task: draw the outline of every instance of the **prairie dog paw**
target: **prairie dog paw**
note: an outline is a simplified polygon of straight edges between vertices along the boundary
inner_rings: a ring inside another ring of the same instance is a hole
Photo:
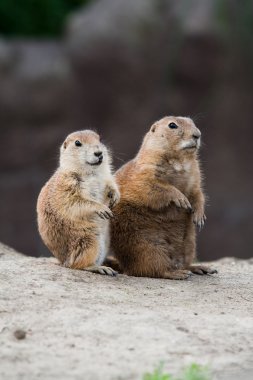
[[[172,203],[173,201],[174,203],[177,207],[187,209],[185,210],[191,211],[192,209],[192,207],[189,201],[186,196],[185,197],[182,193],[182,195],[174,199],[172,199]]]
[[[202,212],[197,211],[193,211],[193,222],[199,229],[200,231],[203,228],[206,220],[207,219],[204,213]]]
[[[102,219],[108,219],[113,218],[113,214],[109,207],[105,206],[101,206],[101,208],[100,209],[96,211],[96,214]]]
[[[109,208],[111,209],[119,202],[120,198],[120,194],[118,190],[119,189],[114,188],[110,188],[108,192],[107,196],[109,199]]]
[[[105,266],[93,265],[95,266],[91,266],[83,269],[86,271],[87,271],[100,274],[102,275],[115,276],[119,273],[109,267]]]
[[[188,279],[191,275],[191,272],[187,270],[176,270],[172,271],[168,271],[164,273],[163,278],[174,280],[184,280]]]
[[[189,269],[192,273],[200,275],[209,274],[215,274],[219,272],[215,269],[211,268],[207,266],[201,265],[191,265],[189,268]]]

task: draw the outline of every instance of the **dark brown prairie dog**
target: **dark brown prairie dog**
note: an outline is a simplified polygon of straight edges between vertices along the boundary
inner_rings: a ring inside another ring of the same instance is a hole
[[[166,117],[153,124],[144,138],[140,151],[135,158],[126,164],[116,172],[116,178],[121,194],[120,202],[114,207],[114,217],[112,221],[111,242],[114,253],[120,264],[124,273],[135,276],[158,277],[172,279],[186,279],[191,272],[199,274],[212,273],[216,271],[204,266],[191,265],[196,255],[195,232],[195,225],[202,227],[206,218],[204,212],[204,196],[201,186],[201,177],[197,153],[200,143],[201,133],[190,118],[180,117]]]
[[[45,244],[54,255],[66,267],[86,270],[103,274],[114,275],[115,271],[110,268],[102,265],[107,253],[109,244],[109,220],[112,216],[111,208],[119,199],[119,192],[110,168],[111,158],[106,148],[100,141],[99,135],[90,130],[71,133],[63,143],[60,150],[60,166],[42,189],[39,195],[37,204],[38,226],[40,234]]]

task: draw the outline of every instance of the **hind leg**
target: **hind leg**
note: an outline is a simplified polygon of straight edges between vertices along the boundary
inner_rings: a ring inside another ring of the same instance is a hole
[[[191,276],[191,272],[187,270],[177,270],[173,271],[166,271],[163,276],[163,278],[173,280],[184,280],[190,277]]]
[[[120,262],[116,258],[112,256],[107,256],[109,257],[106,257],[103,263],[105,265],[110,267],[119,273],[123,273],[123,271],[120,265]]]
[[[140,238],[130,247],[129,245],[126,253],[121,252],[121,259],[120,263],[124,269],[125,274],[138,277],[142,277],[161,278],[175,280],[183,280],[188,278],[191,274],[188,270],[184,270],[182,265],[179,259],[175,264],[174,250],[165,239],[158,239],[157,236],[146,238],[145,240]]]
[[[201,265],[192,265],[193,260],[196,258],[196,234],[195,227],[193,223],[190,223],[187,228],[184,244],[185,244],[185,264],[187,269],[193,273],[198,275],[211,274],[217,273],[217,270],[207,267],[209,266]]]
[[[80,240],[76,246],[72,248],[71,254],[67,259],[64,264],[64,266],[69,268],[83,270],[95,273],[106,275],[114,276],[118,273],[109,267],[97,264],[96,263],[97,259],[99,255],[99,244],[95,241],[91,244],[88,247],[84,240]]]
[[[190,220],[187,225],[186,227],[184,239],[184,263],[185,269],[189,269],[190,271],[190,267],[193,261],[195,260],[196,256],[196,234],[195,227],[191,220]]]

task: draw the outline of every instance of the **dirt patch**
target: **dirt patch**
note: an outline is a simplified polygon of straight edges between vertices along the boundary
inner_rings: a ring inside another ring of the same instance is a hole
[[[166,370],[175,374],[184,366],[193,362],[210,365],[215,379],[235,378],[245,371],[253,369],[253,259],[245,261],[228,258],[211,263],[219,271],[219,275],[207,276],[193,276],[187,281],[177,281],[129,277],[122,275],[114,278],[63,268],[56,264],[55,259],[26,257],[0,244],[0,379],[30,379],[141,380],[142,374],[153,369],[160,361],[164,361]],[[17,339],[14,333],[18,330],[22,331],[26,339]]]

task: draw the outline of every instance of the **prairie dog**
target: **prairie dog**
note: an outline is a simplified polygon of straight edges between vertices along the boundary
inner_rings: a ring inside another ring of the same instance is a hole
[[[170,116],[164,118],[153,124],[144,138],[141,148],[136,157],[127,163],[116,172],[116,178],[121,194],[120,202],[115,206],[111,230],[111,244],[115,255],[124,273],[135,276],[155,277],[171,279],[186,279],[192,272],[200,274],[215,273],[216,271],[204,266],[191,265],[196,255],[195,226],[203,227],[206,218],[204,212],[204,196],[201,186],[201,176],[197,152],[200,146],[201,133],[190,118]]]
[[[62,265],[67,267],[86,270],[102,274],[113,275],[117,273],[110,268],[102,265],[107,253],[109,245],[109,220],[113,215],[111,209],[119,200],[119,191],[111,171],[111,158],[106,148],[101,142],[98,134],[90,130],[71,133],[65,140],[60,149],[60,162],[59,167],[42,189],[39,195],[37,205],[38,226],[41,237],[45,244]]]

